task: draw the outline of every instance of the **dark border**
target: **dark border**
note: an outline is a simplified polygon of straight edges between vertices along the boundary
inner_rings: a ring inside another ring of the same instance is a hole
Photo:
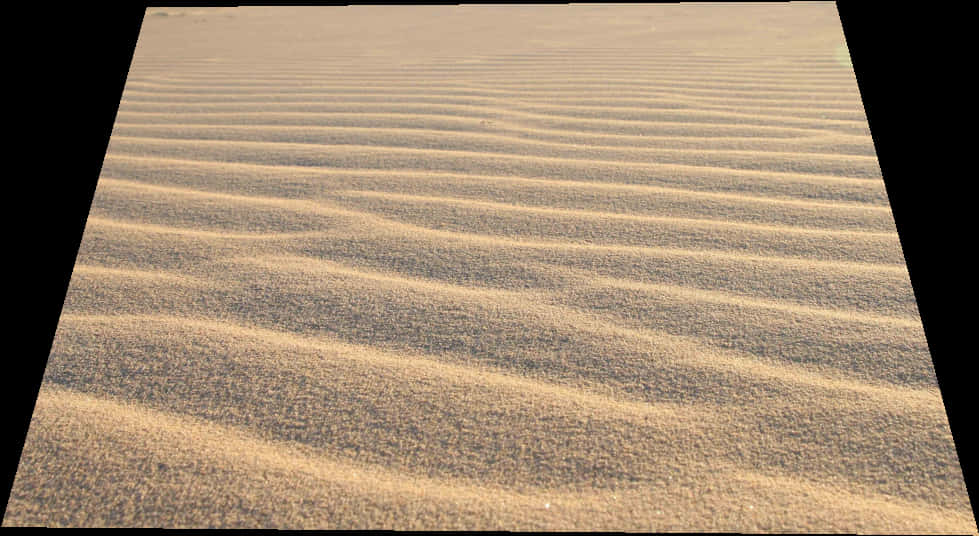
[[[950,307],[969,285],[961,267],[971,267],[961,255],[971,253],[975,224],[961,220],[976,209],[959,204],[966,201],[960,191],[969,171],[954,169],[954,163],[970,149],[957,146],[951,123],[968,105],[950,98],[952,66],[944,61],[952,51],[941,34],[954,35],[956,30],[950,20],[956,10],[937,7],[933,9],[901,7],[875,9],[867,2],[841,0],[836,2],[918,306],[974,515],[976,503],[976,471],[972,461],[976,446],[970,430],[975,418],[969,409],[977,402],[968,395],[976,378],[967,360],[976,354],[965,339],[970,330],[963,323],[971,303],[964,303],[962,309]]]
[[[23,36],[10,55],[32,54],[23,59],[25,72],[6,78],[8,85],[20,84],[27,104],[19,97],[8,102],[8,107],[25,115],[24,128],[14,134],[29,149],[38,150],[38,155],[11,154],[9,159],[29,162],[25,172],[7,174],[10,181],[28,184],[28,191],[6,198],[8,207],[24,210],[16,226],[7,228],[13,234],[20,234],[25,246],[17,256],[24,274],[7,276],[9,284],[24,294],[8,312],[15,316],[15,330],[7,335],[19,344],[7,354],[0,380],[3,392],[2,425],[4,450],[0,496],[0,517],[5,514],[9,496],[73,268],[145,10],[145,3],[133,1],[102,5],[86,3],[40,4],[35,12],[6,19],[11,26],[27,25]]]

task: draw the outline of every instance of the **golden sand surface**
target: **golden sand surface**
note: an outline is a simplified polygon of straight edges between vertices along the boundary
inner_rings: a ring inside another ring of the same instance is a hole
[[[829,2],[752,5],[582,5],[151,8],[145,18],[3,525],[276,528],[894,532],[976,532],[975,524],[836,8]]]

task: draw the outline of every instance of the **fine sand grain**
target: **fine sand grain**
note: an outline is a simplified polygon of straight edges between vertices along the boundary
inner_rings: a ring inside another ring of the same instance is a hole
[[[885,532],[977,532],[859,94],[833,3],[783,5],[600,5],[150,9],[145,19],[3,525],[251,528]]]

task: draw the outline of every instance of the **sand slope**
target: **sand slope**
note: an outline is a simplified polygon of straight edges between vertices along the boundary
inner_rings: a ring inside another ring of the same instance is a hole
[[[855,81],[832,4],[780,6],[527,6],[151,10],[144,25],[3,525],[323,528],[975,532],[975,525]]]

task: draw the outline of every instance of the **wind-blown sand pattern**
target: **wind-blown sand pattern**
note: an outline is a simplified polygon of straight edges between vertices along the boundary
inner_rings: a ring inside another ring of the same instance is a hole
[[[975,532],[976,528],[862,105],[833,3],[780,5],[470,6],[150,10],[144,23],[3,525],[323,528]]]

